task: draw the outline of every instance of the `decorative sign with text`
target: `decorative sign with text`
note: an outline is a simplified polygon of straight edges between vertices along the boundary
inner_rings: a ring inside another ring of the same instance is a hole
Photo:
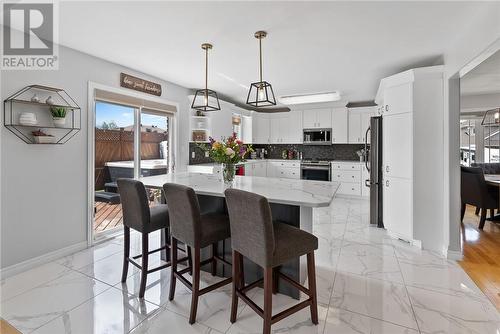
[[[124,73],[120,73],[120,86],[138,91],[158,96],[161,96],[162,92],[162,89],[160,84],[149,81],[139,78]]]

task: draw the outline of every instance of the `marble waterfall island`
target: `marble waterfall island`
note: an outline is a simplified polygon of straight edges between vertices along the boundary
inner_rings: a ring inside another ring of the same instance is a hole
[[[336,182],[316,181],[248,176],[236,176],[231,187],[259,194],[267,198],[270,204],[274,220],[278,220],[312,233],[313,208],[329,206],[335,195],[340,184]],[[223,193],[227,187],[222,181],[220,175],[184,172],[144,177],[139,179],[149,188],[161,188],[166,183],[174,183],[183,185],[193,188],[197,195],[200,203],[200,207],[203,213],[212,212],[227,212]],[[305,266],[300,259],[296,259],[281,267],[280,270],[293,278],[304,282],[306,278]],[[260,268],[245,259],[245,280],[250,283],[260,278],[262,274]],[[225,240],[218,248],[220,257],[230,261],[231,257],[231,248],[230,240]],[[299,290],[284,284],[279,284],[279,291],[295,298],[299,298]],[[217,273],[222,276],[231,276],[231,268],[220,265]],[[202,255],[203,259],[209,256],[208,252]],[[169,255],[164,255],[168,259]]]

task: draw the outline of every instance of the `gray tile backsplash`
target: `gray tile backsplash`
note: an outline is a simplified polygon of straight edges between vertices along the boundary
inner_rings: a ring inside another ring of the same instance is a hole
[[[364,144],[343,144],[321,145],[284,144],[270,144],[264,145],[256,144],[252,147],[262,149],[262,148],[266,149],[268,153],[267,158],[274,159],[281,159],[282,150],[292,150],[303,153],[303,159],[336,160],[359,161],[359,157],[355,152],[365,147]],[[190,143],[189,164],[194,164],[207,163],[211,162],[211,158],[206,158],[203,150],[195,143]],[[195,158],[192,158],[192,152],[195,152]]]

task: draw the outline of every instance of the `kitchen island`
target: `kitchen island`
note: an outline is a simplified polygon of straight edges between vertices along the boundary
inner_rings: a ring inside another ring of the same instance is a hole
[[[257,193],[267,198],[272,210],[273,220],[282,222],[312,233],[313,208],[329,206],[335,195],[339,186],[339,182],[330,182],[249,176],[236,176],[231,188]],[[174,183],[183,185],[193,188],[197,195],[200,203],[200,207],[203,213],[214,212],[227,212],[224,197],[224,192],[227,188],[222,181],[221,175],[185,172],[166,174],[139,178],[147,188],[161,188],[166,183]],[[282,272],[303,283],[306,278],[305,264],[298,259],[295,259],[280,268]],[[245,259],[245,279],[249,284],[262,276],[260,268]],[[221,257],[231,260],[231,253],[230,240],[226,240],[219,245],[218,249]],[[279,291],[295,298],[299,298],[299,291],[285,284],[279,284]],[[231,268],[219,264],[218,275],[223,276],[231,276]],[[202,256],[210,256],[208,252]],[[168,254],[164,256],[168,259]],[[205,267],[208,272],[209,267]]]

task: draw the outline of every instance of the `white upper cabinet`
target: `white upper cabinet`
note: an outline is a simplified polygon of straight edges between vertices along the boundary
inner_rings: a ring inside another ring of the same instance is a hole
[[[290,112],[287,112],[271,114],[269,116],[269,143],[276,144],[294,144],[302,142],[302,112],[298,111],[294,111]]]
[[[283,118],[281,115],[270,115],[270,127],[269,142],[273,144],[276,144],[281,142],[282,138],[281,128],[281,124],[283,120],[284,116]]]
[[[303,112],[301,111],[292,111],[290,112],[289,112],[288,135],[288,143],[293,144],[298,144],[302,143],[303,135],[303,124],[302,126],[303,118]]]
[[[303,113],[303,128],[306,129],[315,128],[317,123],[317,119],[316,114],[313,110],[305,110]]]
[[[336,144],[337,143],[348,143],[348,112],[346,108],[334,108],[332,112],[332,143]]]
[[[367,130],[370,124],[370,118],[376,114],[376,107],[364,107],[362,108],[355,108],[349,109],[349,143],[357,144],[361,144],[365,143],[366,130]]]
[[[396,86],[388,87],[384,90],[384,103],[382,111],[383,115],[388,115],[411,112],[413,111],[413,83],[412,82],[408,83],[404,83]]]
[[[303,129],[326,128],[331,128],[332,124],[332,109],[327,108],[325,109],[311,109],[303,111]]]
[[[361,113],[359,112],[350,110],[349,113],[349,143],[361,143]]]
[[[317,116],[318,128],[331,128],[332,120],[332,110],[330,109],[317,109]]]
[[[260,114],[255,112],[252,117],[252,138],[253,136],[252,144],[269,144],[270,127],[270,123],[267,115]]]

